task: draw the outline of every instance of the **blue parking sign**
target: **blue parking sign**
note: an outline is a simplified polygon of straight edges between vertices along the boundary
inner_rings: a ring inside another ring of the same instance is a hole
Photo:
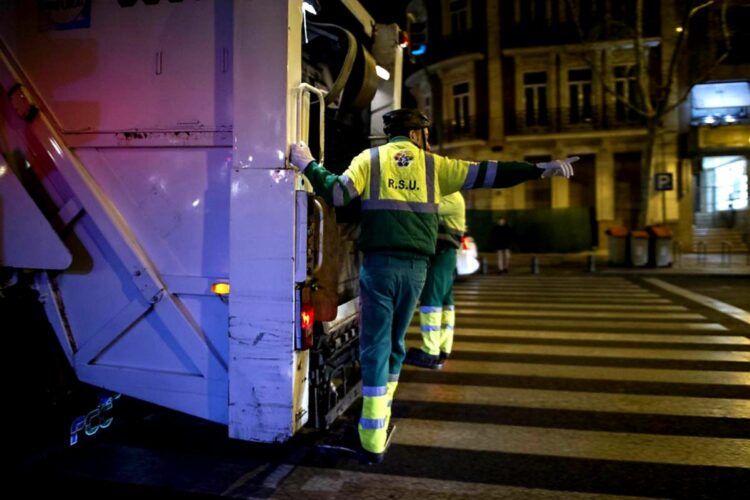
[[[656,191],[670,191],[674,189],[673,184],[673,173],[656,173],[654,177],[654,185]]]

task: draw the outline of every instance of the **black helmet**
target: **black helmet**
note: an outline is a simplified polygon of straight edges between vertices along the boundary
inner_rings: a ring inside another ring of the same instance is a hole
[[[403,133],[407,133],[411,130],[420,130],[424,128],[429,128],[431,124],[427,116],[415,109],[404,108],[391,111],[383,115],[384,132],[388,135],[397,135]]]

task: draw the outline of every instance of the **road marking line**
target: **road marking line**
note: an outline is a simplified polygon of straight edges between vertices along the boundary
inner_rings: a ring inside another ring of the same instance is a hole
[[[681,312],[690,312],[687,307],[679,305],[653,305],[647,302],[642,304],[603,304],[581,303],[574,304],[568,303],[554,303],[546,302],[544,306],[547,309],[597,310],[618,311],[658,311]],[[456,307],[485,308],[496,308],[500,306],[504,308],[535,309],[539,309],[539,304],[527,302],[510,302],[498,301],[494,302],[471,300],[457,300],[455,303]]]
[[[498,344],[492,343],[462,342],[460,338],[455,340],[453,349],[457,352],[478,352],[494,354],[515,354],[559,356],[604,357],[611,358],[681,360],[697,360],[748,363],[748,368],[750,372],[750,352],[691,350],[657,349],[564,346]]]
[[[298,493],[297,486],[301,484],[300,491],[312,493],[312,498],[354,498],[358,492],[367,491],[367,498],[454,498],[520,498],[532,500],[645,500],[645,497],[625,496],[553,490],[538,488],[437,479],[389,474],[381,474],[338,469],[310,467],[298,467],[295,471],[279,489],[276,494],[285,498],[291,498],[291,494]]]
[[[514,453],[594,459],[671,464],[750,468],[750,440],[743,439],[623,433],[483,424],[412,419],[399,419],[400,428],[394,439],[397,444],[504,453]]]
[[[746,419],[750,418],[750,400],[656,395],[642,395],[534,389],[528,389],[406,382],[401,382],[396,393],[396,402],[410,400],[415,401],[507,406],[534,409],[551,409],[585,411],[701,417],[731,418]]]
[[[504,339],[509,338],[524,338],[550,340],[578,340],[630,342],[636,343],[643,342],[686,344],[746,345],[750,344],[750,339],[739,334],[733,336],[727,335],[697,335],[649,333],[599,332],[570,332],[551,330],[532,330],[469,328],[458,324],[454,337],[457,341],[466,336],[484,337]],[[420,334],[420,327],[412,326],[407,329],[408,334]]]
[[[500,308],[494,309],[482,309],[464,308],[459,310],[461,314],[475,316],[526,316],[531,315],[535,317],[552,317],[610,319],[637,319],[680,320],[706,320],[707,318],[699,313],[685,312],[641,312],[619,311],[581,311],[559,310],[552,311],[542,310],[527,310],[507,309],[504,305],[500,305]]]
[[[569,328],[584,329],[591,329],[648,330],[657,332],[666,330],[717,331],[728,331],[726,327],[717,323],[693,323],[646,321],[579,320],[563,319],[527,318],[491,318],[475,317],[464,315],[461,310],[457,309],[457,325],[493,327],[499,326],[508,327]],[[419,325],[419,315],[416,314],[413,321]]]
[[[672,284],[668,283],[656,278],[644,278],[644,281],[648,282],[665,290],[693,301],[711,308],[745,323],[750,325],[750,313],[744,310],[723,302],[695,292],[690,291]]]
[[[441,372],[447,373],[549,378],[562,379],[598,380],[711,385],[727,385],[750,386],[750,373],[746,372],[713,371],[703,370],[648,369],[644,368],[583,366],[575,365],[548,365],[528,363],[517,363],[470,361],[451,359],[445,365]],[[405,371],[420,371],[421,369],[406,365]],[[750,400],[747,404],[750,411]]]

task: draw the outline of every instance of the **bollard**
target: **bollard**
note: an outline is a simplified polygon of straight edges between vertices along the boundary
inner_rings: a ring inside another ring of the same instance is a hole
[[[539,274],[539,263],[538,256],[534,255],[531,260],[531,274]]]
[[[733,252],[732,243],[728,241],[721,241],[721,255],[720,259],[721,265],[732,265],[732,256]]]
[[[483,256],[482,259],[482,274],[488,274],[488,264],[486,256]]]
[[[592,273],[596,271],[596,265],[595,256],[593,255],[587,255],[586,271]]]
[[[696,260],[698,263],[702,262],[705,264],[707,260],[707,246],[705,242],[699,241],[696,246],[696,254],[697,252]]]

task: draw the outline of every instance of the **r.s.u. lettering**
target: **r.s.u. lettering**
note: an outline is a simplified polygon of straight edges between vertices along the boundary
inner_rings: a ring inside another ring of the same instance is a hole
[[[405,190],[419,190],[416,180],[406,180],[402,179],[398,180],[390,178],[387,181],[388,188],[400,189]]]

